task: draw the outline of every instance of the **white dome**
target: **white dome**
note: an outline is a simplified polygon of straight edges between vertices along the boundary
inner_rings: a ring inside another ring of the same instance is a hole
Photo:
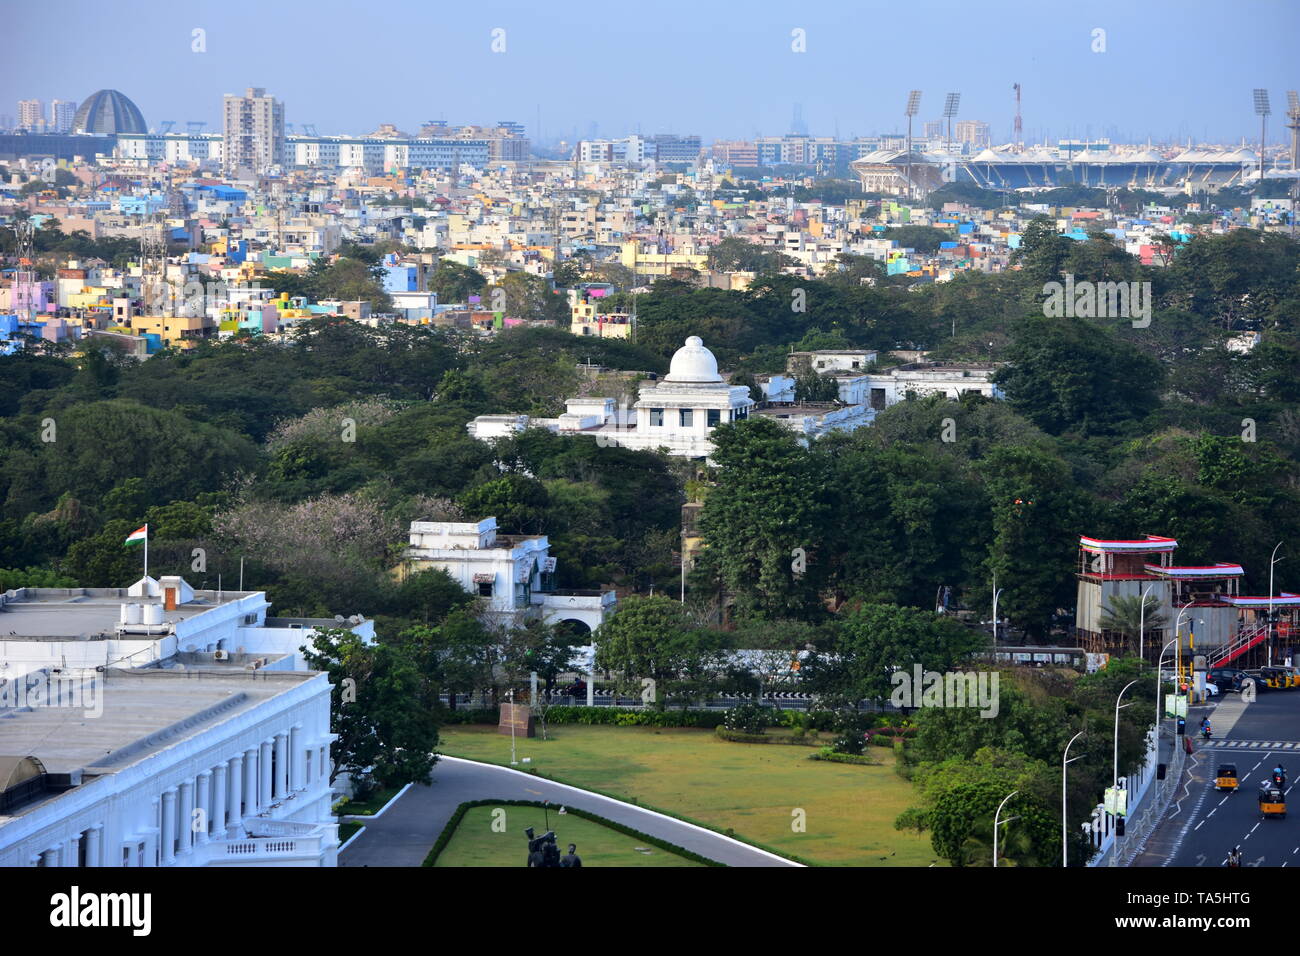
[[[718,372],[716,360],[712,352],[703,346],[702,338],[695,336],[691,336],[686,339],[684,346],[677,351],[672,359],[669,372],[664,381],[672,383],[722,383],[722,379]]]

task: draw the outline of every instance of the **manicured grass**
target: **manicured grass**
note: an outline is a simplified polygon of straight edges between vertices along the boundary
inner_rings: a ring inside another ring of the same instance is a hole
[[[518,756],[532,758],[528,766],[553,779],[602,792],[674,814],[781,852],[824,865],[887,866],[926,866],[941,862],[930,845],[929,835],[894,830],[893,820],[915,801],[911,785],[894,772],[894,754],[887,748],[871,749],[880,766],[859,766],[809,760],[809,747],[725,742],[708,730],[571,725],[549,727],[550,740],[518,739]],[[506,765],[510,762],[510,739],[489,726],[443,727],[441,749],[447,754]],[[806,832],[793,832],[796,808],[805,811]]]
[[[533,826],[539,836],[547,830],[547,816],[541,808],[513,806],[500,807],[505,814],[505,831],[493,831],[493,807],[483,806],[468,810],[451,839],[435,863],[435,867],[525,867],[527,855],[527,842],[523,829]],[[608,828],[598,823],[569,814],[561,815],[553,808],[549,813],[550,829],[555,831],[561,855],[566,854],[568,843],[575,843],[584,866],[651,867],[684,867],[701,865]]]
[[[336,812],[342,815],[372,815],[378,812],[400,791],[401,787],[380,788],[370,799],[360,802],[350,800],[338,807]]]
[[[342,821],[339,825],[338,837],[339,845],[346,843],[364,824],[356,821]]]

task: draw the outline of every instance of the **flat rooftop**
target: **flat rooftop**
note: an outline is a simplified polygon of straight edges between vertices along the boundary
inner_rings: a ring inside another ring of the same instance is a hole
[[[209,666],[196,669],[152,669],[124,674],[118,671],[79,678],[80,697],[71,696],[71,680],[65,686],[65,702],[76,706],[45,706],[0,709],[0,753],[38,758],[50,774],[84,770],[83,784],[98,775],[118,772],[150,756],[204,732],[320,675],[314,672],[273,671]],[[18,817],[45,801],[35,800],[18,808]],[[0,826],[10,817],[0,816]]]
[[[120,619],[121,605],[125,603],[145,603],[149,599],[129,596],[127,589],[102,588],[43,589],[26,588],[6,593],[6,600],[0,607],[0,640],[103,640],[116,638],[115,629]],[[190,619],[210,609],[259,592],[213,591],[194,591],[194,600],[163,613],[163,622],[168,623]]]

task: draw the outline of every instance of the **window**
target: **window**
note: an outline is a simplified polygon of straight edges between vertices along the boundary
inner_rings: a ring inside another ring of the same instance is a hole
[[[691,427],[693,424],[693,409],[680,409],[679,412],[681,427]]]
[[[720,424],[721,417],[719,409],[708,409],[706,412],[706,425],[711,428]]]
[[[493,593],[493,584],[489,582],[482,582],[478,584],[478,595],[484,597],[492,597]]]
[[[651,408],[649,411],[649,425],[653,427],[663,425],[664,408]]]

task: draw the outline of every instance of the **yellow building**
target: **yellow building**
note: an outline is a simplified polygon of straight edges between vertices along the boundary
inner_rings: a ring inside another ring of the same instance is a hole
[[[674,269],[691,269],[702,273],[707,267],[707,256],[701,253],[689,252],[670,252],[666,254],[641,251],[641,243],[635,242],[622,243],[620,258],[621,264],[639,276],[658,278],[670,277]]]
[[[571,333],[575,335],[625,339],[630,337],[633,326],[631,316],[625,313],[599,314],[596,310],[596,299],[585,296],[580,297],[575,295],[571,307]]]
[[[192,317],[166,316],[135,316],[130,319],[130,328],[135,334],[142,335],[150,333],[156,334],[168,345],[186,349],[193,348],[198,340],[210,337],[214,334],[215,328],[211,320],[206,316]]]

